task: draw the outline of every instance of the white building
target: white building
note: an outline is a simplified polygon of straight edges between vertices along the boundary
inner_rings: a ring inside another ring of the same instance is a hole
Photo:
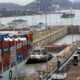
[[[33,30],[40,31],[45,29],[46,27],[44,23],[38,23],[37,25],[33,26],[32,27]]]

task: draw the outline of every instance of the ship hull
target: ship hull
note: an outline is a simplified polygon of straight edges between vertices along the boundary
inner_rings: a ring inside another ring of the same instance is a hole
[[[20,77],[19,72],[26,62],[28,60],[26,60],[22,62],[21,63],[16,65],[15,67],[11,68],[8,70],[2,73],[1,77],[3,78],[1,79],[0,80],[16,80],[16,74],[18,77],[19,75]],[[17,70],[17,71],[16,72],[16,70]]]
[[[40,63],[44,63],[52,59],[54,57],[50,54],[46,55],[47,56],[44,55],[42,55],[44,56],[39,58],[35,57],[35,54],[34,57],[27,59],[29,60],[25,63],[28,64],[33,64]]]
[[[64,14],[60,17],[63,18],[74,18],[75,16],[75,14]]]

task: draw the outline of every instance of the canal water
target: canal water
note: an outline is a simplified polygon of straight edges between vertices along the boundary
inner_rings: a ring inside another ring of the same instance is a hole
[[[24,65],[24,66],[21,71],[22,73],[26,73],[24,74],[28,76],[35,73],[36,71],[41,70],[41,68],[45,69],[47,65],[44,65],[44,63],[40,64],[33,64],[35,65],[31,64],[28,64]],[[57,45],[68,44],[72,44],[72,40],[73,42],[79,40],[80,40],[80,35],[68,35],[59,40],[54,43],[53,45]],[[54,57],[53,59],[54,63],[57,59]],[[53,52],[53,56],[55,56],[57,53]]]
[[[6,24],[7,23],[12,21],[13,20],[18,19],[22,19],[27,20],[27,25],[35,25],[41,22],[46,23],[47,20],[47,25],[72,25],[70,24],[76,25],[80,25],[80,10],[74,10],[75,14],[75,17],[73,18],[69,18],[65,19],[61,18],[61,15],[63,14],[51,14],[43,15],[39,15],[25,16],[20,16],[12,17],[8,17],[0,18],[0,23]],[[67,12],[69,12],[68,9]],[[63,12],[65,12],[64,10]],[[46,19],[46,20],[45,21],[45,19]]]
[[[74,42],[78,40],[80,40],[80,35],[78,34],[74,34],[76,35],[68,35],[59,40],[52,44],[55,45],[63,45],[68,44],[69,45],[73,43],[71,42]]]

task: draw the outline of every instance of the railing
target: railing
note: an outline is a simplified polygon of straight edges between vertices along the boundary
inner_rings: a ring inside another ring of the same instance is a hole
[[[44,80],[46,80],[54,73],[63,69],[66,65],[67,63],[68,65],[68,63],[73,57],[77,52],[75,47],[75,51],[74,49],[72,53],[69,57],[68,56],[66,60],[63,60],[65,61],[61,64],[60,68],[56,68],[58,67],[56,65],[48,75],[44,77]]]

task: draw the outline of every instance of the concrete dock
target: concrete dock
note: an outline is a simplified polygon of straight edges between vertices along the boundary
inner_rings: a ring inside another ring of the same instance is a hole
[[[64,28],[60,28],[55,31],[51,32],[50,33],[45,35],[46,36],[40,36],[42,37],[35,39],[37,40],[33,40],[33,45],[40,45],[43,46],[41,45],[46,45],[50,43],[54,42],[59,39],[65,36],[65,34],[66,36],[68,32],[67,29],[68,31],[67,27],[62,27]]]
[[[48,80],[46,78],[53,73],[54,70],[57,66],[57,59],[54,61],[53,59],[44,64],[42,64],[40,68],[33,74],[29,76],[25,76],[23,77],[24,79],[22,80],[38,80],[41,74],[43,76],[44,80]],[[70,54],[74,53],[72,52],[75,51],[76,48],[72,46],[69,46],[67,47],[67,48],[62,51],[59,53],[63,53],[65,52],[63,51],[70,50],[66,52],[66,53],[70,51],[69,55]],[[67,56],[66,54],[64,62],[69,56],[68,54]],[[71,49],[68,49],[68,47],[69,47]],[[58,52],[57,54],[59,54]],[[67,80],[68,80],[68,79],[67,78]],[[72,80],[72,79],[71,78],[71,80]]]

